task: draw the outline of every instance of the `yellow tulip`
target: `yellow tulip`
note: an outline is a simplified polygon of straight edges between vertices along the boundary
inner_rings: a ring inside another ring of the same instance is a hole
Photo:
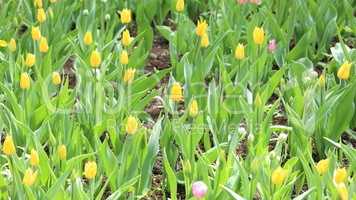
[[[39,27],[32,27],[31,31],[32,39],[36,41],[40,40],[42,36],[41,37],[41,32]]]
[[[207,33],[205,33],[201,38],[201,47],[205,48],[209,46],[209,37]]]
[[[8,135],[5,138],[5,139],[3,143],[2,150],[4,154],[10,156],[8,155],[12,155],[16,153],[16,151],[15,146],[13,141],[12,136]]]
[[[184,0],[177,0],[176,5],[176,11],[178,12],[182,12],[184,9],[185,6],[184,3],[185,5]]]
[[[350,71],[352,64],[350,62],[346,61],[339,69],[337,73],[338,78],[342,80],[348,80],[350,75]]]
[[[328,171],[329,165],[329,159],[323,159],[325,160],[321,160],[317,163],[316,168],[317,172],[321,175],[323,175]]]
[[[132,83],[133,79],[134,79],[135,73],[136,70],[131,68],[129,69],[127,69],[124,74],[124,82],[128,83],[128,84]]]
[[[121,23],[126,24],[130,23],[132,19],[131,18],[131,10],[129,9],[125,9],[127,8],[123,9],[120,13],[120,15]]]
[[[172,86],[170,92],[170,99],[175,102],[179,102],[183,100],[183,90],[181,86],[178,82],[174,82]]]
[[[253,39],[255,44],[259,45],[263,44],[265,36],[264,29],[261,27],[255,27],[253,33]]]
[[[126,29],[124,32],[123,30],[121,42],[123,45],[123,46],[127,46],[125,47],[129,46],[132,40],[130,36],[129,30]]]
[[[52,73],[52,82],[54,85],[58,85],[61,84],[61,77],[59,73],[55,71],[55,72]]]
[[[126,126],[125,128],[127,133],[129,134],[133,134],[136,133],[137,130],[139,126],[138,120],[134,117],[133,116],[129,116],[127,119]]]
[[[46,14],[43,8],[39,8],[37,11],[37,20],[41,23],[43,23],[46,19]]]
[[[120,63],[124,65],[128,64],[129,63],[129,59],[128,54],[126,50],[123,50],[120,55]]]
[[[87,31],[84,36],[83,40],[85,45],[89,45],[88,46],[92,44],[93,40],[92,33],[89,31]]]
[[[90,63],[93,69],[94,68],[98,68],[100,66],[101,62],[101,54],[96,50],[94,50],[91,54],[90,59]]]
[[[36,150],[32,149],[31,151],[30,158],[30,164],[33,166],[37,166],[39,163],[39,158],[38,154]]]
[[[16,50],[17,47],[15,39],[11,38],[8,44],[8,47],[11,52],[17,51]]]
[[[31,84],[29,75],[25,72],[21,74],[20,79],[20,88],[26,90],[24,89],[28,89],[30,88],[30,84]]]
[[[193,99],[190,104],[189,109],[189,114],[191,117],[195,117],[197,116],[199,111],[198,107],[198,103],[197,100]]]
[[[31,67],[35,64],[36,60],[36,58],[34,54],[28,53],[27,53],[26,57],[25,64],[27,67]]]
[[[4,40],[0,40],[0,46],[1,48],[9,46],[8,45],[8,43]]]
[[[245,48],[243,44],[239,43],[235,50],[235,58],[239,60],[241,60],[245,58]]]
[[[341,200],[347,200],[349,199],[349,195],[348,190],[345,184],[343,183],[339,183],[341,184],[336,185],[336,188],[338,193]]]
[[[323,88],[324,87],[325,87],[326,80],[325,79],[325,75],[323,74],[321,74],[318,81],[319,86]]]
[[[261,107],[262,105],[262,101],[261,97],[259,93],[257,93],[255,98],[254,103],[256,107]]]
[[[333,178],[335,183],[338,184],[345,182],[347,178],[347,172],[345,168],[339,168],[334,171],[334,176]]]
[[[60,160],[66,160],[67,155],[67,151],[66,146],[62,144],[62,146],[61,144],[58,148],[58,155]]]
[[[89,162],[85,163],[84,174],[87,179],[91,179],[95,178],[97,171],[97,165],[95,161],[87,161]]]
[[[273,184],[277,185],[281,185],[284,181],[288,175],[288,171],[280,167],[279,167],[272,172],[272,176],[271,179]]]
[[[32,186],[36,180],[37,176],[37,172],[32,172],[34,171],[30,168],[26,170],[23,178],[23,184],[25,184],[27,186]]]
[[[45,53],[48,52],[49,48],[48,44],[47,39],[46,37],[41,37],[40,41],[39,42],[39,50],[41,53]]]
[[[42,8],[43,6],[42,0],[34,0],[34,6],[38,8]]]
[[[206,21],[204,20],[199,20],[196,28],[196,34],[201,37],[207,32],[208,25]]]

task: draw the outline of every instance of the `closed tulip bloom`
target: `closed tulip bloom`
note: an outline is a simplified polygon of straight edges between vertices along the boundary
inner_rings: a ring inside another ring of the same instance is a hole
[[[31,151],[30,158],[30,164],[33,166],[37,166],[39,163],[39,156],[36,150],[32,149]]]
[[[126,50],[123,50],[120,55],[120,63],[124,65],[128,64],[129,63],[129,59],[128,54]]]
[[[97,171],[97,165],[95,161],[88,161],[85,165],[84,170],[84,174],[87,179],[91,179],[95,178]]]
[[[192,193],[195,198],[200,199],[204,198],[208,191],[208,187],[207,186],[204,182],[200,181],[199,181],[192,183]]]
[[[270,53],[274,53],[277,48],[277,44],[275,39],[273,39],[269,41],[268,46],[268,50]]]
[[[193,99],[190,104],[189,109],[189,114],[191,117],[195,117],[197,116],[199,111],[198,107],[198,103],[197,100]]]
[[[350,75],[350,71],[352,64],[350,62],[346,61],[339,69],[337,73],[338,78],[342,80],[348,80]]]
[[[129,69],[127,69],[124,74],[124,82],[128,83],[128,84],[132,83],[133,79],[134,79],[135,73],[136,70],[131,68]]]
[[[61,83],[61,77],[59,73],[55,71],[55,72],[52,73],[52,83],[55,85],[60,85]]]
[[[178,12],[182,12],[184,9],[185,6],[184,3],[185,5],[184,0],[177,0],[176,5],[176,11]]]
[[[48,44],[47,39],[46,37],[41,37],[39,44],[39,50],[41,53],[45,53],[48,52],[49,48]]]
[[[15,39],[11,38],[8,44],[8,47],[11,52],[15,52],[17,48],[17,47]]]
[[[345,168],[339,168],[334,171],[334,176],[333,178],[335,183],[338,184],[345,182],[347,178],[347,172]]]
[[[61,144],[58,148],[58,155],[60,160],[66,160],[67,155],[67,151],[66,146],[62,144],[62,146]]]
[[[101,62],[101,54],[96,50],[94,50],[91,54],[90,59],[90,63],[92,68],[98,68],[100,66]]]
[[[37,176],[37,172],[32,172],[34,171],[30,168],[26,170],[23,178],[23,184],[30,187],[31,186],[33,185],[36,180]]]
[[[27,67],[31,67],[35,64],[36,60],[36,59],[35,55],[31,53],[27,53],[26,57],[25,64]]]
[[[0,46],[1,48],[9,46],[8,45],[8,43],[4,40],[0,40]]]
[[[265,35],[264,31],[262,27],[255,27],[253,33],[253,39],[255,44],[259,45],[263,44],[265,36]]]
[[[85,45],[89,45],[88,46],[92,44],[93,40],[92,33],[89,31],[85,33],[83,40]]]
[[[245,58],[245,48],[243,44],[239,43],[235,50],[235,58],[239,60],[241,60]]]
[[[175,102],[179,102],[183,100],[183,90],[181,86],[178,82],[174,82],[172,86],[170,92],[170,99]]]
[[[277,185],[281,185],[284,181],[288,175],[288,171],[280,167],[279,167],[272,172],[272,176],[271,179],[273,184]]]
[[[123,45],[123,46],[127,46],[125,47],[129,46],[132,40],[130,36],[129,30],[126,29],[124,32],[123,30],[121,42]]]
[[[323,175],[328,171],[329,165],[329,159],[323,159],[325,160],[321,160],[317,163],[316,168],[317,172],[321,175]]]
[[[3,143],[2,150],[4,154],[9,156],[15,154],[16,152],[15,146],[13,141],[12,136],[8,135],[5,138],[5,139]]]
[[[25,90],[30,88],[30,79],[29,75],[25,72],[23,72],[20,77],[20,88]]]
[[[201,37],[202,36],[207,32],[208,25],[206,21],[207,20],[198,20],[198,23],[196,29],[196,34]]]
[[[46,14],[43,8],[39,8],[37,11],[37,20],[41,23],[43,23],[46,19]]]
[[[42,0],[34,0],[34,6],[38,8],[42,8],[43,6]]]
[[[259,93],[257,93],[255,99],[254,103],[256,107],[261,107],[262,105],[262,101],[261,97]]]
[[[337,185],[336,184],[336,188],[338,193],[341,200],[348,200],[349,198],[349,193],[347,188],[345,184],[346,183],[341,183]]]
[[[39,27],[32,27],[31,31],[32,39],[36,41],[40,40],[42,36],[41,37],[41,32]]]
[[[125,130],[126,128],[126,133],[131,134],[137,133],[136,132],[139,126],[138,120],[134,117],[133,116],[129,116],[127,119],[126,125]]]
[[[127,8],[123,9],[120,13],[120,15],[121,23],[126,24],[130,23],[132,19],[131,18],[131,10],[129,9],[125,9]]]
[[[325,79],[325,75],[323,74],[321,74],[319,78],[318,83],[320,87],[325,87],[326,80]]]
[[[201,38],[201,47],[205,48],[209,46],[209,37],[207,33],[205,33]]]

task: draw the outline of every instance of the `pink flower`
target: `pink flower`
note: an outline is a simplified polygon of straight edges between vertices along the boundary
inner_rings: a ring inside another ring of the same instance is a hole
[[[277,48],[277,44],[275,39],[271,39],[273,40],[270,40],[268,46],[268,50],[270,53],[274,53]]]
[[[260,5],[262,1],[263,0],[250,0],[250,3],[257,4],[255,5]]]
[[[240,4],[243,4],[248,3],[248,0],[238,0],[236,1]]]
[[[192,192],[194,197],[198,199],[199,199],[203,198],[206,194],[208,190],[208,189],[207,185],[204,182],[200,181],[196,181],[198,182],[194,182],[192,186]]]

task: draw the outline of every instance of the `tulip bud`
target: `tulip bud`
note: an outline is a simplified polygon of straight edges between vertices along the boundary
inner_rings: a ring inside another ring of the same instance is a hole
[[[275,39],[271,39],[273,40],[270,40],[268,46],[268,50],[270,53],[274,53],[277,48],[276,40]]]
[[[31,31],[32,39],[36,41],[40,40],[42,36],[41,37],[41,32],[39,27],[32,27]]]
[[[11,38],[9,44],[8,42],[8,47],[11,52],[15,52],[17,47],[15,39]]]
[[[26,170],[23,178],[23,184],[30,187],[31,186],[33,185],[36,180],[37,176],[37,172],[32,172],[34,171],[30,168]]]
[[[183,90],[179,83],[177,82],[173,83],[173,84],[171,88],[170,95],[170,99],[175,102],[179,102],[183,100]]]
[[[120,63],[124,65],[128,64],[129,63],[129,59],[128,54],[126,50],[123,50],[120,55]]]
[[[39,8],[37,11],[37,20],[41,23],[45,22],[46,18],[46,14],[43,8]]]
[[[254,31],[253,32],[253,37],[254,43],[258,45],[262,45],[264,41],[265,35],[264,31],[262,27],[255,27]]]
[[[196,34],[201,37],[207,32],[208,25],[206,21],[207,20],[198,20],[198,23],[196,29]]]
[[[39,50],[41,53],[45,53],[48,52],[49,47],[48,46],[47,38],[45,37],[41,37],[39,44]]]
[[[30,79],[29,75],[25,72],[21,74],[20,79],[20,88],[26,90],[24,89],[29,89],[30,87]]]
[[[38,8],[42,8],[43,6],[42,0],[34,0],[34,6]]]
[[[129,9],[123,9],[120,13],[120,15],[121,23],[126,24],[130,23],[131,21],[131,10]]]
[[[129,84],[133,81],[135,73],[136,70],[134,69],[129,68],[131,69],[127,69],[124,74],[124,82],[125,82]]]
[[[58,148],[58,155],[60,160],[66,160],[67,155],[67,151],[66,146],[62,144],[62,146],[61,144]]]
[[[197,100],[193,99],[190,104],[189,109],[189,114],[191,117],[195,117],[197,116],[199,111],[198,107],[198,103]]]
[[[55,71],[55,72],[52,73],[52,83],[55,85],[60,85],[61,83],[61,77],[59,73]]]
[[[204,198],[208,191],[208,187],[207,186],[204,182],[200,181],[199,181],[192,183],[192,193],[195,198],[200,199]]]
[[[352,64],[350,62],[346,61],[339,69],[337,73],[338,78],[342,80],[348,80],[350,75],[350,71]]]
[[[97,165],[95,161],[89,161],[85,164],[84,173],[84,174],[87,179],[91,179],[95,178],[97,171]]]
[[[323,175],[328,171],[329,165],[329,159],[323,159],[325,160],[321,160],[317,163],[316,168],[317,172],[321,175]]]
[[[349,193],[345,184],[346,183],[341,183],[337,185],[336,184],[336,188],[338,193],[341,200],[349,200]]]
[[[280,167],[279,167],[273,171],[272,174],[272,178],[271,176],[272,182],[273,184],[277,185],[281,185],[284,181],[288,175],[288,171]]]
[[[4,154],[9,156],[15,154],[16,152],[15,146],[13,141],[12,136],[8,135],[5,138],[5,139],[3,143],[2,150]]]
[[[101,54],[96,50],[94,50],[91,54],[90,59],[90,63],[93,69],[94,68],[98,68],[100,66],[101,62]]]
[[[201,47],[205,48],[209,46],[209,38],[207,33],[205,33],[201,38]]]
[[[235,58],[239,60],[241,60],[245,58],[245,48],[243,44],[239,43],[235,50]]]
[[[347,178],[347,172],[345,168],[339,168],[334,171],[334,176],[333,178],[335,183],[338,184],[345,182]]]
[[[325,84],[326,82],[324,74],[321,74],[319,78],[319,79],[318,83],[321,88],[325,87]]]
[[[0,46],[1,48],[9,46],[8,45],[8,43],[4,40],[0,40]]]
[[[88,46],[92,44],[93,40],[92,35],[93,34],[89,31],[85,33],[83,40],[85,45],[89,45]]]
[[[32,149],[31,151],[30,158],[30,164],[33,166],[37,166],[39,163],[39,158],[38,154],[36,150]]]
[[[178,12],[182,12],[184,9],[184,5],[185,7],[184,2],[184,0],[177,0],[176,5],[176,11]]]
[[[255,99],[254,103],[256,107],[261,107],[262,105],[262,100],[259,93],[257,93]]]
[[[123,45],[123,46],[127,46],[125,47],[129,46],[132,40],[130,36],[130,34],[128,30],[125,30],[124,32],[123,30],[121,42]]]
[[[136,133],[136,132],[138,128],[139,124],[136,118],[132,116],[129,116],[126,123],[126,128],[125,126],[126,131],[128,134],[132,134]]]
[[[27,67],[31,67],[35,64],[36,60],[36,58],[34,54],[28,53],[27,53],[26,57],[25,64]]]

